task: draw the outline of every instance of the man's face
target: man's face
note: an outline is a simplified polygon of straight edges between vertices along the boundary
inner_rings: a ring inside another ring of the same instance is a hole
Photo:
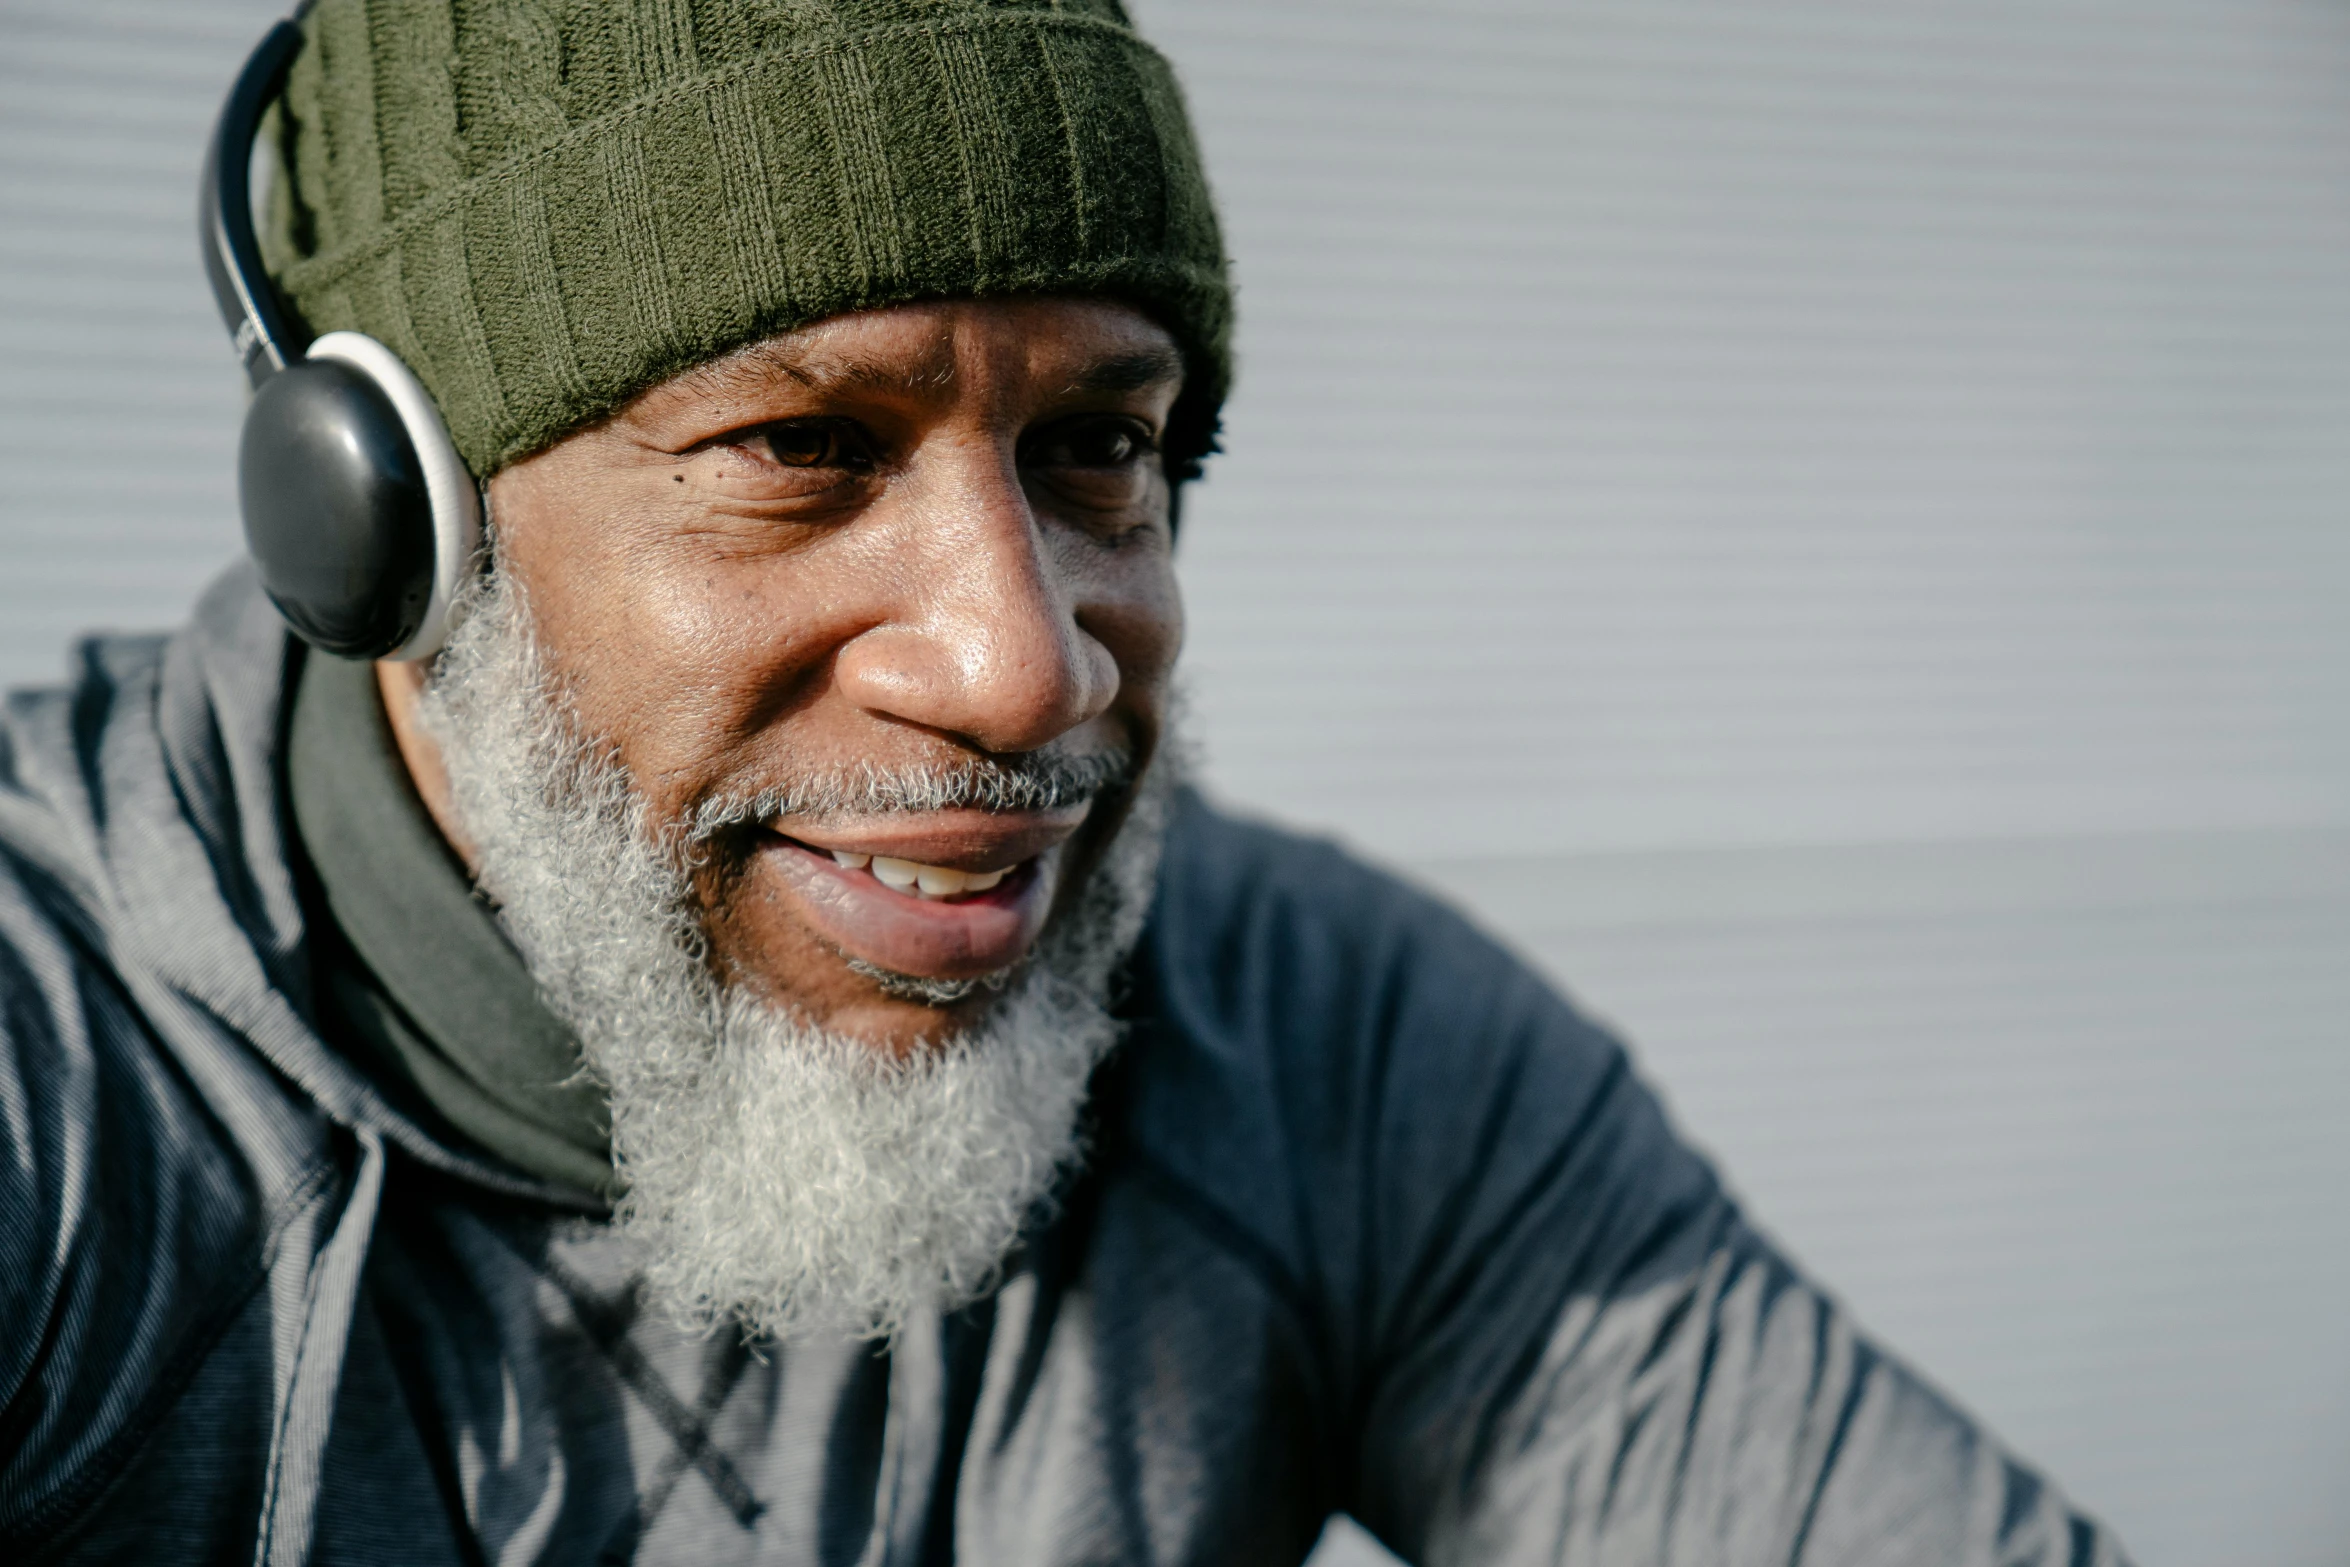
[[[704,808],[817,779],[953,768],[979,760],[1147,763],[1157,745],[1182,628],[1159,443],[1183,373],[1172,339],[1136,311],[1102,301],[1034,300],[924,304],[843,316],[763,342],[653,388],[608,420],[506,470],[489,487],[504,568],[525,593],[545,660],[584,732],[608,743],[658,824],[680,829]],[[1123,799],[1115,792],[1058,809],[884,811],[795,807],[714,837],[695,881],[714,956],[723,971],[820,1024],[901,1052],[955,1019],[876,974],[970,981],[1014,966],[1114,831]]]

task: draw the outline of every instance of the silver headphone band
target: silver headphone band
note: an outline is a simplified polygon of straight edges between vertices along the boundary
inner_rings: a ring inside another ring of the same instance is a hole
[[[304,39],[297,17],[277,23],[261,41],[240,72],[223,107],[207,150],[200,182],[198,214],[202,252],[215,301],[253,387],[300,358],[303,347],[298,323],[284,308],[268,278],[252,222],[250,164],[262,117],[278,96]]]

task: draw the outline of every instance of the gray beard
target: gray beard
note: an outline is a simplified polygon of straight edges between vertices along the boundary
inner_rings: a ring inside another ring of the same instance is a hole
[[[829,1029],[714,973],[688,866],[714,829],[763,817],[767,798],[707,803],[684,829],[661,833],[609,750],[580,735],[547,677],[521,596],[494,571],[478,581],[424,691],[421,716],[445,759],[457,816],[479,854],[479,880],[553,1010],[577,1033],[588,1071],[609,1090],[615,1170],[624,1189],[612,1225],[641,1248],[649,1293],[676,1320],[707,1326],[732,1318],[751,1334],[789,1336],[818,1331],[889,1338],[916,1312],[953,1310],[991,1290],[1024,1229],[1041,1217],[1059,1178],[1082,1154],[1080,1119],[1090,1077],[1120,1036],[1109,1006],[1111,984],[1139,934],[1154,886],[1174,769],[1154,762],[1135,786],[1133,809],[1077,897],[1047,927],[1027,962],[987,982],[997,992],[976,1024],[903,1056]],[[859,801],[910,810],[944,800],[1043,798],[1099,785],[1096,779],[926,773],[851,780]],[[783,792],[793,800],[844,787],[821,779]],[[898,993],[921,996],[924,982],[907,978]]]

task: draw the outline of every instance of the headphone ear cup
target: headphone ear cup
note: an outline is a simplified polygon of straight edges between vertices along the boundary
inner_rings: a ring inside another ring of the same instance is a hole
[[[265,380],[248,409],[240,458],[240,485],[247,536],[267,590],[297,634],[322,649],[348,657],[407,661],[430,657],[445,643],[453,602],[477,563],[482,540],[481,495],[428,392],[393,352],[365,334],[334,331],[313,341],[305,358]]]
[[[309,359],[290,365],[264,382],[247,408],[239,454],[240,501],[249,549],[259,566],[263,586],[291,627],[313,646],[347,657],[377,658],[409,641],[426,615],[432,583],[432,528],[426,480],[398,410],[374,380],[357,367],[331,359]]]
[[[430,543],[430,583],[422,613],[404,640],[379,656],[396,661],[417,661],[436,654],[445,642],[455,599],[477,566],[483,541],[482,490],[454,445],[435,401],[402,360],[381,342],[358,332],[338,331],[322,335],[309,346],[305,362],[331,359],[365,373],[397,412],[417,469],[422,475],[427,505],[426,528]]]

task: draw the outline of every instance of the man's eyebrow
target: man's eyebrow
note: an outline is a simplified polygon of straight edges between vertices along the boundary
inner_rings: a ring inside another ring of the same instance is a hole
[[[721,394],[755,395],[770,387],[778,374],[816,392],[868,391],[916,396],[951,384],[955,375],[951,353],[942,353],[933,364],[911,371],[899,364],[856,355],[822,352],[800,353],[784,343],[759,342],[698,368],[693,374],[708,390]]]
[[[945,353],[930,367],[910,370],[898,364],[852,355],[820,355],[801,361],[778,357],[772,366],[812,390],[821,392],[864,391],[915,397],[954,384],[955,366],[951,353]]]
[[[1132,393],[1184,378],[1185,366],[1180,354],[1169,348],[1151,348],[1104,358],[1093,362],[1072,378],[1065,390],[1070,393]]]

